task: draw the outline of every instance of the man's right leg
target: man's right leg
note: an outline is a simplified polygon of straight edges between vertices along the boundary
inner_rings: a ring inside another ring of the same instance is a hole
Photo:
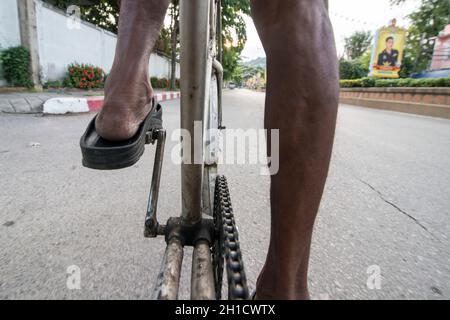
[[[314,223],[321,199],[328,171],[333,142],[338,102],[338,64],[332,29],[324,0],[252,0],[252,14],[267,56],[268,83],[267,88],[265,123],[266,129],[280,129],[279,172],[271,178],[271,234],[269,250],[264,268],[257,282],[257,299],[309,299],[307,278],[310,248]]]
[[[132,137],[137,131],[140,125],[150,111],[153,92],[149,80],[149,60],[151,52],[159,35],[170,0],[121,0],[118,39],[114,62],[105,86],[105,103],[96,120],[96,130],[104,139],[121,141]]]

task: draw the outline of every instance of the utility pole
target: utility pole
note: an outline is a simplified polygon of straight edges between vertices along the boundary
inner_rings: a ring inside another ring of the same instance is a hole
[[[38,90],[42,90],[39,74],[39,52],[38,43],[37,26],[36,11],[35,4],[33,0],[17,0],[18,11],[19,15],[19,19],[21,42],[22,46],[28,49],[30,53],[30,67],[31,77],[36,89]]]
[[[223,61],[223,43],[222,24],[222,6],[221,8],[222,2],[223,1],[219,0],[216,2],[218,3],[217,12],[217,24],[216,28],[218,35],[217,42],[218,40],[218,60],[222,65]]]
[[[170,84],[170,90],[176,90],[176,73],[177,59],[176,61],[177,53],[177,48],[179,32],[179,0],[172,0],[171,11],[171,61]]]

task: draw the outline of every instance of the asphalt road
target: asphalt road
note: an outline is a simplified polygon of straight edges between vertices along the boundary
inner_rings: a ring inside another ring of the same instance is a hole
[[[93,114],[63,116],[3,115],[0,122],[0,299],[149,299],[164,249],[163,239],[151,240],[142,238],[143,224],[152,165],[153,150],[148,149],[142,160],[132,168],[113,172],[98,172],[82,168],[78,140]],[[336,141],[329,179],[316,226],[311,262],[310,283],[312,296],[316,299],[450,299],[450,121],[347,106],[340,107]],[[260,175],[260,165],[224,165],[221,170],[229,179],[233,203],[238,222],[249,283],[252,290],[265,257],[269,233],[268,178]],[[264,94],[241,90],[225,92],[225,123],[228,128],[262,128]],[[166,160],[162,181],[159,212],[161,221],[180,213],[179,167]],[[170,139],[171,132],[178,126],[179,100],[165,103],[165,121],[169,134],[167,160],[176,142]],[[67,268],[76,265],[81,271],[80,290],[70,290],[67,286]],[[183,270],[181,298],[188,298],[190,260],[186,249],[185,266]],[[378,289],[366,284],[373,271],[379,271],[381,276]]]

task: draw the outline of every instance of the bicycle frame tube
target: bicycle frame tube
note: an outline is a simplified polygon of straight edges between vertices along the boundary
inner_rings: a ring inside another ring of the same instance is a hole
[[[181,129],[190,134],[190,139],[185,138],[182,142],[181,188],[182,200],[182,210],[181,215],[184,223],[193,224],[201,220],[202,188],[203,152],[203,123],[205,109],[209,101],[209,85],[212,68],[212,53],[210,31],[210,17],[211,1],[199,0],[180,0],[181,67]],[[197,130],[194,129],[197,122]]]
[[[198,223],[202,223],[202,203],[204,156],[204,121],[209,109],[210,86],[215,49],[215,41],[214,0],[180,0],[181,67],[181,108],[182,150],[181,179],[182,207],[181,218],[169,220],[167,228],[174,228],[166,234],[166,240],[168,244],[153,296],[157,299],[172,300],[178,298],[178,292],[181,266],[183,258],[183,248],[186,244],[182,234],[196,229]],[[209,240],[201,239],[187,244],[194,246],[192,264],[191,287],[191,299],[196,300],[215,300],[215,287],[212,260]]]
[[[191,282],[191,300],[214,300],[216,295],[215,291],[215,287],[213,270],[212,266],[210,244],[206,241],[199,241],[196,245],[193,251],[192,263]]]
[[[183,249],[182,244],[178,241],[174,239],[167,246],[159,273],[157,278],[156,285],[153,292],[153,298],[157,300],[174,300],[178,299],[179,284],[182,266],[183,256]]]

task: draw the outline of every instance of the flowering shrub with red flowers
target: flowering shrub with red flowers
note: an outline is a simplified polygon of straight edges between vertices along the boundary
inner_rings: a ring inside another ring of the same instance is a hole
[[[105,75],[104,71],[100,68],[92,65],[86,64],[79,64],[75,63],[68,66],[68,76],[64,82],[65,86],[74,88],[85,89],[102,88],[104,87]]]
[[[169,89],[170,87],[170,80],[166,78],[163,78],[151,77],[150,81],[151,83],[152,88],[157,89]],[[176,86],[179,90],[180,86],[180,80],[178,79],[176,79]]]

